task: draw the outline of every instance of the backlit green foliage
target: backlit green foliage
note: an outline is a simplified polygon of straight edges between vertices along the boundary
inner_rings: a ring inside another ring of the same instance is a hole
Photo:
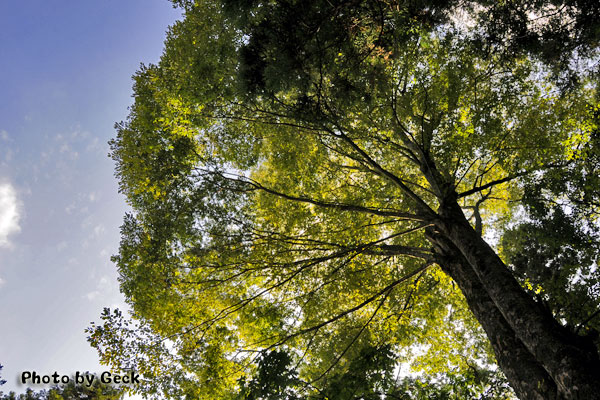
[[[455,285],[440,269],[422,230],[434,223],[442,195],[454,189],[460,205],[481,234],[501,235],[519,219],[527,179],[567,170],[574,157],[592,161],[594,155],[573,149],[591,145],[588,104],[594,101],[593,81],[561,93],[549,68],[519,50],[510,58],[493,46],[482,50],[479,36],[452,23],[444,7],[434,2],[428,12],[389,2],[196,2],[180,2],[186,9],[185,19],[170,28],[160,64],[143,67],[135,76],[135,101],[128,120],[117,125],[117,136],[110,144],[121,188],[132,208],[121,229],[121,248],[114,260],[119,269],[121,288],[134,312],[132,322],[117,311],[104,310],[101,323],[89,329],[91,344],[99,350],[102,361],[117,368],[133,368],[145,377],[138,390],[146,395],[196,399],[242,398],[292,398],[310,393],[332,399],[348,391],[347,395],[377,398],[379,391],[396,394],[394,398],[506,398],[508,391],[494,370],[490,347]],[[573,269],[564,265],[560,280],[552,283],[518,260],[519,251],[530,252],[526,234],[538,228],[522,226],[512,230],[501,244],[527,287],[547,293],[557,307],[565,302],[559,293],[573,278]],[[555,311],[570,323],[582,323],[597,302],[598,293],[583,314]],[[387,348],[381,368],[369,364],[368,350]],[[565,255],[569,262],[593,263],[595,252]],[[390,378],[399,361],[419,377]],[[551,248],[539,258],[562,257],[559,248]],[[267,363],[282,374],[265,375]]]

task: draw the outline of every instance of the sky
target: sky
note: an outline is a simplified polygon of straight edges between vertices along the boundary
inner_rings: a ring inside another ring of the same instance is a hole
[[[0,390],[23,392],[26,387],[16,383],[24,370],[44,374],[56,372],[68,375],[81,371],[103,372],[108,368],[99,364],[97,355],[87,342],[84,330],[93,321],[98,321],[103,307],[124,307],[123,298],[119,291],[116,268],[109,258],[118,251],[120,225],[127,206],[123,196],[119,194],[107,143],[115,135],[114,124],[126,118],[131,102],[131,77],[142,63],[156,63],[160,57],[167,27],[182,15],[166,0],[9,0],[0,2],[0,362],[4,367],[0,374],[7,382]]]

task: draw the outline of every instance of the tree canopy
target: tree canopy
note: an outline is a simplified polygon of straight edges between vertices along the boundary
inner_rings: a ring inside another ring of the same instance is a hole
[[[100,400],[122,400],[126,391],[122,389],[108,384],[102,383],[100,379],[95,379],[91,386],[79,384],[76,384],[74,378],[67,384],[57,385],[47,390],[44,389],[36,391],[30,388],[26,389],[25,393],[18,394],[12,391],[6,394],[0,391],[0,400],[68,400],[77,399]]]
[[[253,397],[267,361],[284,371],[278,384],[289,397],[327,392],[341,376],[356,391],[401,387],[389,384],[389,373],[411,380],[399,364],[434,385],[463,383],[472,398],[505,398],[510,395],[491,379],[478,386],[482,376],[495,376],[496,362],[520,399],[591,399],[600,396],[598,349],[600,286],[596,264],[598,255],[598,113],[595,75],[598,27],[586,12],[598,13],[596,2],[513,2],[277,1],[178,1],[186,16],[170,28],[160,63],[141,67],[134,79],[135,102],[110,145],[121,189],[132,208],[121,229],[121,248],[115,257],[122,289],[133,311],[132,321],[117,310],[104,310],[103,323],[89,327],[90,343],[98,349],[102,360],[116,368],[134,368],[146,379],[138,390],[149,396],[217,398]],[[363,361],[369,349],[385,349],[390,362],[383,370]],[[361,370],[370,376],[353,382],[352,371]],[[504,31],[484,21],[490,12]],[[550,49],[564,45],[560,56]]]

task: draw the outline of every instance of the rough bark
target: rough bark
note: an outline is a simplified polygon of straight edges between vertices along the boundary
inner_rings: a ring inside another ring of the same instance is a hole
[[[548,312],[544,310],[523,290],[509,270],[491,247],[471,227],[455,200],[443,203],[439,210],[441,219],[436,222],[436,228],[455,245],[471,267],[488,295],[519,339],[539,363],[543,366],[557,386],[559,396],[571,400],[587,400],[600,399],[600,363],[597,352],[590,346],[586,346],[583,340],[565,329]]]
[[[440,256],[440,266],[456,283],[465,296],[468,305],[486,333],[494,352],[497,362],[519,399],[524,400],[562,400],[558,395],[556,385],[546,371],[537,361],[524,345],[516,336],[514,331],[508,324],[487,293],[473,270],[455,246],[441,236],[430,230],[427,234],[429,239],[434,245],[436,253]]]

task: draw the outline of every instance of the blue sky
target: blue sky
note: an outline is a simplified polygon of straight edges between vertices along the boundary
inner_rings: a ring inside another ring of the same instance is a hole
[[[25,390],[16,383],[22,371],[33,370],[43,373],[71,374],[77,371],[103,371],[95,352],[86,342],[84,330],[100,313],[104,306],[122,306],[123,298],[119,292],[115,267],[109,257],[118,250],[119,226],[126,208],[124,198],[118,194],[107,143],[114,134],[113,123],[124,119],[131,101],[131,76],[142,63],[156,62],[161,54],[166,28],[181,16],[167,0],[27,0],[0,2],[0,364],[4,365],[1,376],[9,382],[1,388],[4,392]]]

